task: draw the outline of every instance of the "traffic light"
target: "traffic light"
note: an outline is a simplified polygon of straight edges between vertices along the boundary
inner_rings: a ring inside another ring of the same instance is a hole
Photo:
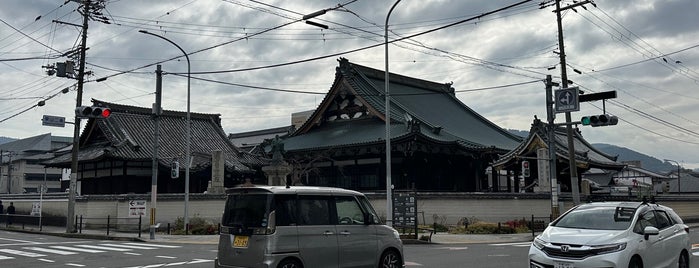
[[[176,179],[174,178],[179,178],[179,162],[176,161],[171,163],[171,178]]]
[[[581,124],[584,125],[589,125],[593,127],[616,125],[618,122],[618,118],[619,117],[610,115],[604,114],[600,115],[588,116],[581,117]]]
[[[523,161],[522,162],[522,174],[525,178],[530,176],[530,168],[529,161],[525,160]]]
[[[82,118],[89,118],[104,119],[108,118],[111,114],[111,110],[110,109],[105,107],[91,106],[80,106],[75,109],[76,115],[77,117]]]

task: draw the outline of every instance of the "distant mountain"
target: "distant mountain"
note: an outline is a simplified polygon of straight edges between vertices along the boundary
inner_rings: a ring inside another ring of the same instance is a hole
[[[529,131],[525,131],[512,129],[505,129],[512,134],[525,138],[528,137],[529,133]]]
[[[8,143],[9,142],[17,140],[12,138],[0,136],[0,144]]]
[[[666,162],[657,158],[640,153],[627,148],[614,145],[599,143],[595,143],[597,144],[592,144],[594,147],[607,154],[612,156],[619,155],[617,161],[621,162],[626,161],[640,161],[642,164],[642,168],[656,172],[661,174],[668,173],[672,171],[676,171],[677,166],[670,162]]]
[[[642,168],[658,173],[664,174],[676,170],[677,166],[670,162],[666,162],[657,158],[643,154],[627,148],[609,144],[597,143],[596,144],[592,144],[595,148],[611,156],[618,156],[617,162],[632,161],[640,161]],[[506,129],[511,133],[525,138],[529,135],[528,131],[517,130],[513,129]]]

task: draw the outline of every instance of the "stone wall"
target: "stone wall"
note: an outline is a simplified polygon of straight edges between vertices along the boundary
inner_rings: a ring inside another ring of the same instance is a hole
[[[520,194],[489,194],[419,193],[418,198],[418,222],[432,224],[436,216],[447,225],[456,225],[461,218],[477,219],[490,222],[499,222],[532,217],[549,217],[551,202],[547,196]],[[145,200],[150,208],[150,195],[101,195],[99,196],[81,196],[76,201],[75,216],[83,216],[83,223],[95,225],[105,224],[108,216],[112,222],[124,225],[134,225],[138,223],[138,217],[129,217],[129,200]],[[188,211],[190,219],[195,217],[202,218],[212,223],[220,223],[226,195],[190,194]],[[183,194],[163,194],[158,197],[156,215],[156,223],[160,223],[164,227],[169,223],[174,225],[175,221],[184,215]],[[658,203],[671,207],[686,221],[699,222],[699,196],[658,197]],[[67,197],[63,195],[47,195],[43,200],[43,216],[67,216]],[[15,196],[0,196],[6,209],[10,202],[14,202],[18,214],[28,215],[31,211],[33,203],[39,202],[38,196],[25,195]],[[378,214],[385,218],[386,204],[384,194],[367,194]],[[571,207],[572,203],[569,198],[563,196],[560,209],[562,213]],[[146,209],[142,221],[143,226],[148,227],[150,218],[149,209]]]

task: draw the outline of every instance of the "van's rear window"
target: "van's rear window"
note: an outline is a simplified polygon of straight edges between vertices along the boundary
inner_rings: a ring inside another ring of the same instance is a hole
[[[271,194],[234,194],[228,196],[228,197],[222,219],[222,225],[227,226],[261,227],[267,227],[268,223],[267,217],[270,208]]]

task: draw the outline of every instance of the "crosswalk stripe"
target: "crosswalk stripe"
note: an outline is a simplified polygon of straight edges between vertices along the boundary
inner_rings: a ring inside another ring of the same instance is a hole
[[[63,246],[50,246],[53,248],[71,251],[75,251],[89,253],[101,253],[106,252],[101,250],[88,249],[71,247]]]
[[[88,248],[101,250],[114,251],[122,251],[120,252],[127,251],[132,251],[132,249],[120,248],[108,247],[92,245],[75,245],[78,247]]]
[[[532,243],[530,242],[512,242],[510,243],[506,243],[490,244],[488,245],[495,246],[528,246]]]
[[[46,248],[32,247],[24,247],[23,249],[31,250],[36,251],[44,252],[46,253],[50,253],[62,255],[70,255],[77,254],[76,252],[72,252],[68,251],[53,249]]]
[[[13,257],[0,255],[0,260],[13,259],[15,258]]]
[[[148,247],[132,245],[118,244],[100,244],[100,246],[115,247],[120,248],[139,249],[148,250],[153,249],[157,249],[154,247]]]
[[[170,248],[181,248],[181,246],[169,245],[158,244],[142,243],[123,243],[126,245],[144,246],[149,247],[153,247]]]
[[[29,257],[44,257],[47,256],[42,254],[36,253],[28,252],[10,249],[0,249],[0,252],[4,252],[4,253],[22,256]]]

